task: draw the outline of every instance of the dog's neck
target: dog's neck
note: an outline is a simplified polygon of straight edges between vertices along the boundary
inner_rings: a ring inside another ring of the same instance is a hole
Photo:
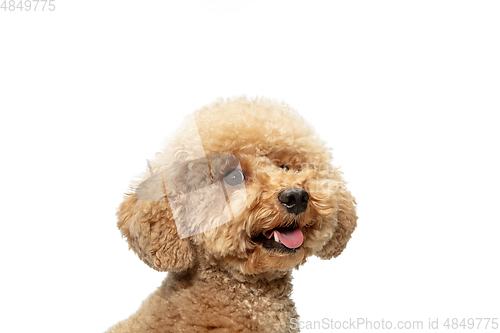
[[[181,284],[185,287],[198,283],[205,283],[225,289],[232,289],[257,296],[265,295],[270,298],[277,297],[286,297],[290,296],[292,289],[291,279],[292,280],[291,270],[285,271],[271,271],[259,274],[253,275],[244,274],[229,266],[223,263],[211,262],[198,263],[193,267],[187,270],[181,272],[171,273],[169,279],[172,283]]]
[[[191,268],[180,272],[170,272],[160,288],[147,299],[137,313],[128,319],[127,325],[140,328],[144,332],[154,331],[163,333],[180,331],[178,327],[198,327],[200,332],[209,332],[215,327],[226,328],[230,331],[250,332],[283,333],[296,332],[290,325],[292,318],[298,318],[293,300],[290,297],[292,291],[291,276],[291,271],[277,272],[271,274],[247,275],[236,273],[234,269],[228,269],[227,265],[210,262],[203,263],[199,262]],[[162,327],[158,330],[159,322],[158,318],[161,318]]]

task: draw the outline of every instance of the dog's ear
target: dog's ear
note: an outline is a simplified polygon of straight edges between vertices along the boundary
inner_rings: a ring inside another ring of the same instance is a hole
[[[324,245],[322,249],[315,254],[322,259],[329,259],[339,256],[345,248],[350,238],[352,233],[356,227],[358,218],[356,214],[356,202],[353,196],[343,186],[337,190],[337,209],[332,217],[336,219],[336,225],[333,230],[333,234],[329,241]]]
[[[161,271],[179,271],[189,268],[193,263],[194,253],[188,238],[180,239],[176,227],[169,205],[165,200],[161,201],[150,201],[138,199],[134,192],[126,195],[117,213],[118,219],[118,227],[127,240],[131,249],[147,264],[154,269]]]

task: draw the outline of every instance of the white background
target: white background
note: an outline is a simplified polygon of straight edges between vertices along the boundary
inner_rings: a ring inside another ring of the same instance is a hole
[[[500,281],[498,253],[500,249],[499,178],[500,44],[500,4],[496,1],[302,1],[55,1],[55,12],[0,12],[0,93],[2,161],[1,166],[1,310],[0,332],[103,332],[113,324],[131,315],[166,276],[149,268],[130,251],[116,227],[115,211],[130,181],[143,170],[162,142],[187,114],[220,97],[263,96],[285,101],[302,114],[332,146],[336,165],[340,166],[358,203],[359,226],[345,252],[338,259],[323,261],[313,258],[295,274],[293,297],[302,321],[366,318],[370,320],[422,320],[427,324],[428,318],[499,317]]]

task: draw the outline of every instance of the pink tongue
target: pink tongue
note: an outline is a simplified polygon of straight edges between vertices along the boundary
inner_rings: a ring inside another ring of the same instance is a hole
[[[303,235],[300,229],[301,228],[299,228],[291,230],[292,229],[281,229],[281,231],[275,230],[274,231],[278,236],[279,240],[288,248],[298,248],[303,242]]]

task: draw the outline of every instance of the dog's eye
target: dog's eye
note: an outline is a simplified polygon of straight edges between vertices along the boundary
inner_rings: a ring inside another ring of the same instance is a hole
[[[281,165],[280,168],[285,169],[283,170],[288,171],[289,169],[289,167],[285,165]]]
[[[230,186],[235,186],[241,184],[244,180],[244,176],[241,170],[237,169],[234,169],[230,171],[224,176],[224,182]]]

